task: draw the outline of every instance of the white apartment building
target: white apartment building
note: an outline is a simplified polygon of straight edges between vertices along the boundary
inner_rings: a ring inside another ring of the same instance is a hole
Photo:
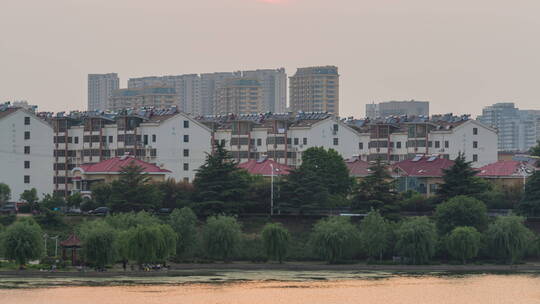
[[[98,115],[90,113],[72,113],[68,115],[58,115],[53,118],[54,134],[54,185],[55,191],[69,194],[72,185],[71,170],[81,164],[96,163],[111,157],[129,154],[148,162],[152,163],[171,171],[170,176],[177,181],[192,181],[198,168],[205,162],[206,153],[211,152],[211,134],[210,129],[188,115],[172,108],[163,110],[122,111],[116,114],[108,114]]]
[[[53,178],[53,152],[51,143],[53,139],[53,129],[46,121],[40,118],[30,111],[22,108],[10,107],[0,104],[0,183],[5,183],[11,188],[11,201],[18,201],[21,195],[25,190],[36,189],[39,197],[52,192],[53,188],[52,182]]]
[[[385,118],[391,116],[400,116],[404,115],[409,116],[429,116],[429,101],[418,101],[412,100],[410,101],[391,101],[378,103],[366,104],[366,117],[372,119],[381,118]]]
[[[88,74],[88,95],[87,106],[89,111],[102,111],[108,109],[109,103],[109,98],[112,94],[112,92],[119,89],[119,76],[115,73],[111,73],[107,74]]]

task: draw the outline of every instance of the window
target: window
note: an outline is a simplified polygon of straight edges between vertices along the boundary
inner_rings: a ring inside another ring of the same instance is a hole
[[[24,167],[25,169],[29,169],[30,167],[30,161],[24,161]]]
[[[184,120],[183,123],[184,128],[189,128],[189,121],[188,120]]]
[[[189,142],[189,135],[184,135],[183,137],[183,141],[187,143]]]
[[[144,145],[148,145],[148,135],[144,135],[143,138],[143,143]]]
[[[152,142],[155,143],[157,138],[156,139],[156,135],[154,133],[152,136]]]
[[[435,141],[435,148],[440,148],[440,141]]]
[[[184,149],[183,152],[183,156],[185,157],[189,157],[189,149]]]
[[[29,131],[25,131],[24,134],[24,138],[25,140],[29,140],[30,138],[30,132]]]
[[[478,141],[473,141],[473,148],[478,148]]]
[[[78,138],[77,136],[73,138],[75,144],[78,144],[79,142],[79,136]]]
[[[336,132],[339,130],[339,125],[338,124],[334,124],[333,127],[333,131]]]
[[[24,117],[24,124],[26,125],[30,125],[30,117]]]
[[[444,142],[445,148],[449,148],[449,141],[446,141]]]
[[[24,175],[24,182],[25,184],[29,184],[30,182],[30,176],[28,175]]]
[[[298,145],[299,143],[299,138],[294,138],[294,145]]]
[[[431,148],[433,144],[433,142],[432,141],[428,141],[428,147],[430,147]]]
[[[30,146],[25,146],[24,149],[24,154],[30,154]]]
[[[257,146],[261,146],[262,144],[262,140],[263,139],[259,138],[257,140]]]
[[[473,135],[478,135],[478,128],[473,128]]]
[[[360,142],[359,145],[359,149],[362,150],[363,150],[363,142]]]
[[[189,171],[189,164],[188,163],[184,163],[183,166],[183,170],[185,171]]]
[[[400,149],[402,144],[399,140],[397,143],[396,141],[396,148]]]
[[[473,162],[477,162],[478,160],[478,155],[477,154],[473,154]]]
[[[303,145],[307,145],[307,138],[304,137],[303,140]]]
[[[333,145],[335,146],[339,145],[339,138],[333,138]]]
[[[113,143],[113,136],[109,136],[108,138],[108,142],[111,143]]]

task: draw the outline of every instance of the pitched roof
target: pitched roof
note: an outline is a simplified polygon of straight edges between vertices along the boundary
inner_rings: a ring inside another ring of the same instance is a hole
[[[71,234],[66,240],[60,242],[60,245],[63,247],[80,247],[81,245],[81,241],[75,234]]]
[[[135,158],[132,156],[127,155],[120,157],[116,157],[93,164],[83,164],[79,166],[85,173],[117,173],[121,172],[123,167],[133,164],[142,167],[142,173],[167,173],[172,171],[161,168],[153,164],[151,164]]]
[[[272,169],[271,164],[274,169],[274,176],[283,175],[288,175],[291,167],[278,163],[273,160],[269,159],[263,159],[261,160],[250,160],[246,162],[239,164],[238,163],[238,167],[244,169],[250,173],[254,175],[271,176],[272,174]]]
[[[408,176],[415,177],[443,177],[443,170],[451,167],[454,163],[454,161],[442,158],[436,155],[431,156],[429,155],[418,155],[412,159],[406,160],[396,163],[393,167],[399,170],[404,174]]]
[[[528,176],[534,172],[534,167],[524,162],[513,160],[502,160],[494,163],[489,164],[478,169],[479,171],[478,176],[483,177],[523,177],[523,172],[525,172]]]
[[[371,172],[369,169],[370,165],[368,162],[355,158],[357,159],[353,159],[347,160],[344,162],[349,170],[350,176],[359,177],[363,177],[367,176],[371,174]]]
[[[0,119],[13,113],[20,109],[21,108],[12,107],[7,108],[2,110],[0,110]]]

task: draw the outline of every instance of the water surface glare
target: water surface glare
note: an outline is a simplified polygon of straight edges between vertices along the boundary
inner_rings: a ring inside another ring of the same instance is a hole
[[[241,282],[217,284],[201,284],[118,286],[80,287],[62,287],[27,289],[0,289],[0,303],[19,304],[74,304],[175,304],[179,303],[186,304],[269,304],[280,303],[295,304],[299,303],[320,304],[376,303],[393,304],[443,304],[470,303],[479,304],[540,303],[540,277],[525,275],[469,275],[456,277],[442,277],[426,276],[416,277],[398,276],[374,280],[360,279],[350,279],[331,281],[282,282],[264,281]]]

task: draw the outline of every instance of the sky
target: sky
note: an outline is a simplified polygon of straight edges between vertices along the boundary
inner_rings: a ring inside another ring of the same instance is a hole
[[[85,109],[87,100],[87,73],[119,73],[122,88],[126,86],[130,77],[285,67],[290,76],[299,67],[321,65],[338,65],[340,74],[340,116],[364,116],[366,103],[394,100],[430,100],[432,113],[479,114],[484,106],[499,102],[514,102],[522,109],[540,109],[540,0],[226,0],[0,0],[0,101],[22,99],[38,105],[40,110],[55,111]]]

